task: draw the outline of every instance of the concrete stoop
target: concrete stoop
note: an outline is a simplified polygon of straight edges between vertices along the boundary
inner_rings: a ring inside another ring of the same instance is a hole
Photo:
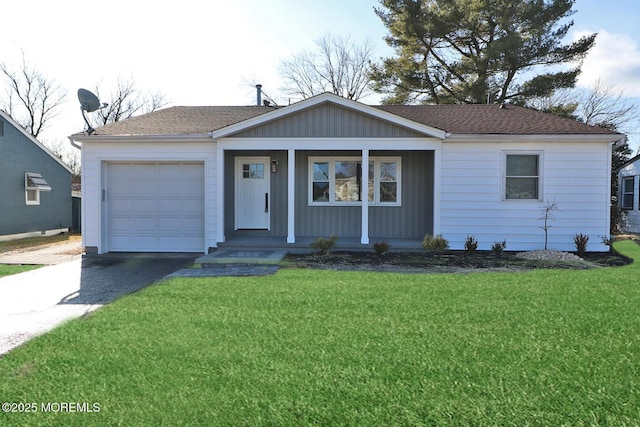
[[[256,249],[222,249],[198,258],[194,261],[194,268],[179,270],[168,277],[210,277],[233,276],[261,276],[274,274],[279,268],[279,264],[285,256],[288,251],[278,250]]]

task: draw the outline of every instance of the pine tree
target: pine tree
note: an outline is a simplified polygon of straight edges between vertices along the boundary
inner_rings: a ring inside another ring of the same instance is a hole
[[[390,32],[385,41],[397,51],[395,57],[385,59],[382,64],[374,68],[372,76],[376,84],[376,90],[387,94],[386,102],[397,103],[417,102],[426,103],[483,103],[550,95],[555,89],[573,87],[580,69],[579,62],[594,44],[596,34],[587,35],[570,44],[561,44],[574,21],[560,22],[573,14],[573,0],[380,0],[382,8],[376,8],[376,12]]]

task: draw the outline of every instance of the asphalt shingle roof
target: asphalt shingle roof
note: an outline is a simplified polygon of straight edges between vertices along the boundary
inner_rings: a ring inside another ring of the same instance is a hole
[[[380,109],[454,134],[507,134],[526,135],[559,134],[614,134],[616,133],[603,128],[587,125],[577,121],[513,105],[505,105],[503,109],[498,105],[468,104],[454,104],[450,105],[398,105],[376,106]]]
[[[503,108],[498,105],[393,105],[375,106],[375,108],[454,134],[569,135],[618,134],[612,131],[529,109],[512,105],[508,105]],[[204,134],[273,111],[275,107],[253,106],[175,106],[97,128],[96,135],[161,135]]]

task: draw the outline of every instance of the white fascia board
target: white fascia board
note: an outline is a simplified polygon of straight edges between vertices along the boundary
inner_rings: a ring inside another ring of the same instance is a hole
[[[71,137],[74,141],[85,143],[195,143],[199,142],[204,143],[211,143],[211,137],[207,134],[182,134],[178,135],[89,135],[83,135],[81,136],[75,135]]]
[[[625,137],[623,135],[609,134],[544,134],[522,135],[488,134],[449,134],[445,141],[445,144],[452,143],[503,143],[512,142],[516,143],[520,142],[525,143],[539,142],[550,143],[614,143]]]
[[[434,138],[222,138],[217,141],[218,147],[227,150],[327,150],[335,151],[344,150],[360,150],[364,149],[373,150],[433,150],[440,149],[442,145],[442,140]]]
[[[328,102],[375,117],[435,138],[444,139],[446,135],[445,131],[410,120],[402,117],[361,103],[356,101],[346,99],[337,95],[330,93],[325,93],[276,110],[258,116],[211,132],[211,137],[214,139],[222,138],[233,134],[286,116]]]
[[[3,119],[11,124],[15,128],[19,131],[27,138],[51,157],[67,170],[69,172],[73,175],[73,170],[67,165],[63,161],[44,145],[39,141],[35,137],[29,133],[20,125],[16,122],[7,114],[2,110],[0,110],[0,115]]]

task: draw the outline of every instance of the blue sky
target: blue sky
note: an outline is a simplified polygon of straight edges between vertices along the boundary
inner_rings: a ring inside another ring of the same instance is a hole
[[[132,77],[142,89],[164,92],[171,105],[249,105],[255,102],[255,90],[247,82],[261,82],[266,93],[275,98],[282,87],[276,68],[280,61],[301,50],[311,49],[315,40],[328,33],[350,37],[355,41],[372,40],[378,57],[391,53],[383,40],[387,31],[372,9],[379,4],[376,0],[241,0],[220,1],[184,0],[178,2],[146,2],[131,0],[112,0],[108,2],[34,0],[27,2],[12,1],[2,6],[3,23],[0,27],[1,62],[19,64],[23,49],[27,60],[68,89],[68,100],[55,125],[43,135],[43,139],[63,139],[84,127],[75,93],[79,87],[93,89],[98,82],[106,93],[119,76]],[[636,0],[576,0],[571,38],[586,32],[600,32],[597,44],[585,61],[580,85],[588,86],[599,78],[636,99],[640,99],[640,7]]]

